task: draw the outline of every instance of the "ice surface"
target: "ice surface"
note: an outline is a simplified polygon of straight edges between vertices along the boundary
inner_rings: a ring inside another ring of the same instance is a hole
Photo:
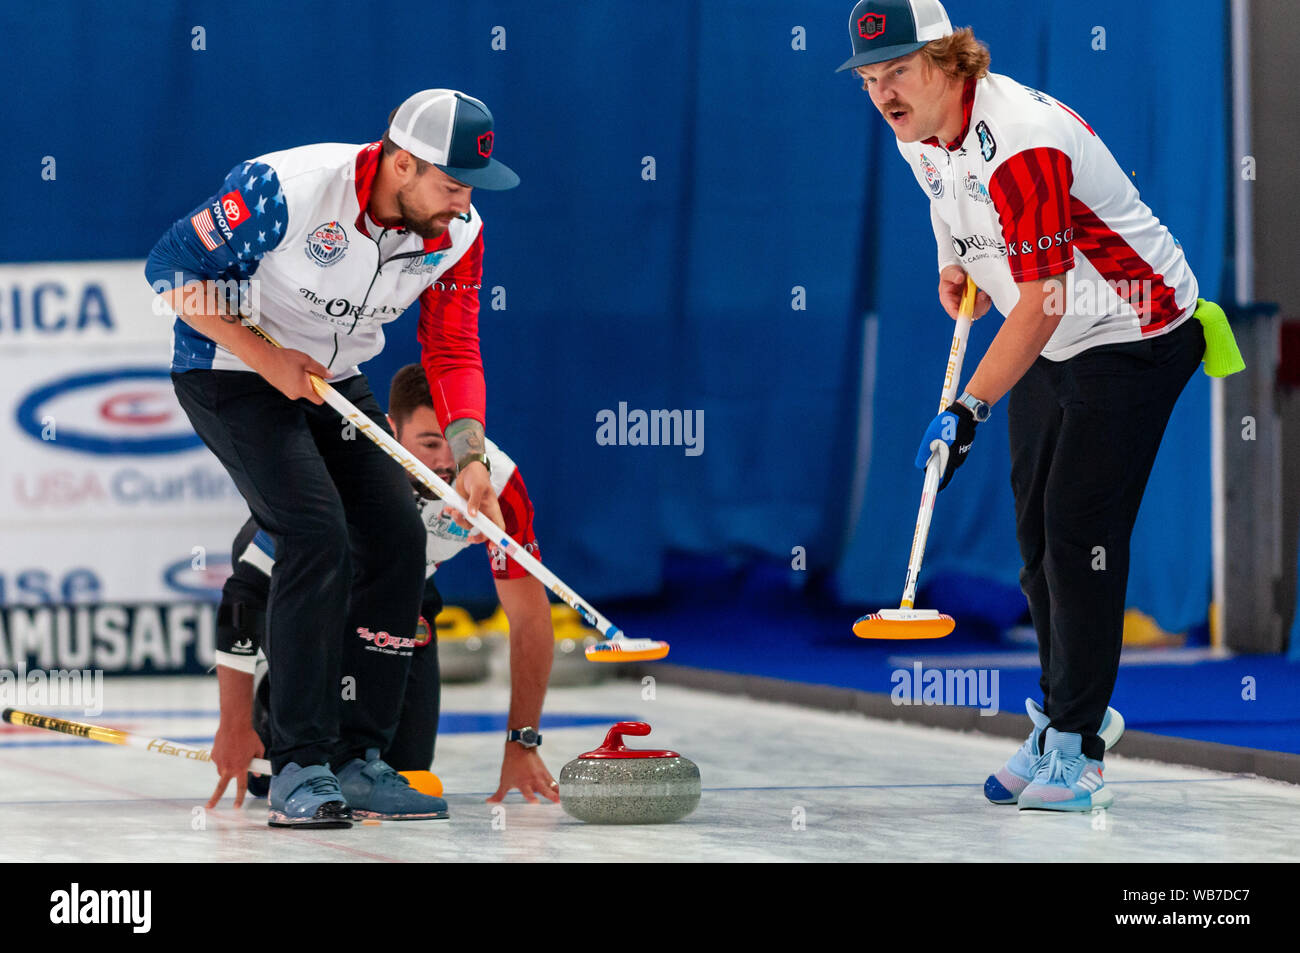
[[[212,766],[0,725],[0,860],[11,861],[581,861],[1251,861],[1300,859],[1300,786],[1186,768],[1108,757],[1106,776],[1115,793],[1114,808],[1100,816],[1027,813],[988,804],[981,794],[983,779],[1013,752],[1016,743],[679,688],[661,679],[649,700],[636,680],[549,692],[547,713],[645,719],[655,728],[649,738],[629,740],[636,746],[675,749],[701,766],[704,793],[697,812],[674,825],[635,827],[588,826],[569,817],[556,805],[528,805],[515,793],[497,811],[484,800],[497,786],[503,737],[496,730],[441,735],[434,770],[446,783],[451,823],[389,823],[340,831],[281,831],[266,828],[266,801],[202,811],[216,778]],[[94,717],[63,711],[64,716],[177,740],[210,738],[216,724],[216,680],[124,678],[105,682],[104,714]],[[549,728],[543,719],[544,757],[554,776],[569,759],[600,744],[602,726]],[[506,686],[448,686],[443,697],[444,712],[505,712]]]

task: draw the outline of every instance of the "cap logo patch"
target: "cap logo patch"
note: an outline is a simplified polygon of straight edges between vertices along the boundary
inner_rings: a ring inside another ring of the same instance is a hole
[[[885,33],[886,14],[870,13],[858,19],[858,30],[861,37],[867,40],[871,40]]]
[[[485,158],[490,157],[492,151],[494,136],[492,130],[482,134],[477,137],[477,146],[479,154]]]

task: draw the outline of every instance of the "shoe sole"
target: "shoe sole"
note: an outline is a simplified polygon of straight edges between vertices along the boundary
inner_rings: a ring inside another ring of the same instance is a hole
[[[449,812],[442,812],[415,814],[388,814],[377,812],[353,809],[353,817],[359,819],[371,819],[383,821],[417,821],[421,820],[432,821],[450,821]]]
[[[291,817],[279,811],[269,811],[267,823],[269,827],[286,828],[336,829],[350,829],[353,825],[352,820],[338,818],[334,819],[302,818]]]
[[[1104,787],[1102,789],[1091,794],[1086,803],[1077,797],[1068,801],[1052,802],[1032,802],[1026,803],[1022,800],[1018,808],[1023,811],[1037,811],[1053,813],[1088,813],[1109,808],[1113,802],[1113,793]]]

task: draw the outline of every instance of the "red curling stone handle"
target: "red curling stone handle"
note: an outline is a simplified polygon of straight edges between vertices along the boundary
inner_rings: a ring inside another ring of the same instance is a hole
[[[646,736],[652,731],[651,726],[644,722],[623,721],[615,724],[608,732],[600,748],[578,755],[582,759],[668,758],[681,757],[676,752],[667,750],[631,749],[626,747],[623,740],[623,735]]]

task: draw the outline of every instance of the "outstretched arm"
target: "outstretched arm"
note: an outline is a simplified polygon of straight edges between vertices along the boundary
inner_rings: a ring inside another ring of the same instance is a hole
[[[510,626],[511,701],[508,726],[513,729],[539,725],[554,652],[554,637],[547,594],[542,584],[530,576],[515,579],[496,579],[496,589]],[[499,803],[511,789],[518,788],[528,802],[535,802],[537,793],[558,803],[558,788],[543,762],[538,749],[524,749],[519,743],[506,741],[499,788],[488,800]]]

